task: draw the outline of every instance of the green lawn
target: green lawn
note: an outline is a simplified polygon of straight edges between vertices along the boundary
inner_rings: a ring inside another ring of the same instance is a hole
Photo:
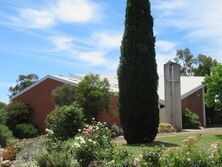
[[[137,154],[143,151],[144,150],[149,150],[154,148],[155,146],[160,147],[162,146],[167,147],[178,147],[182,145],[182,142],[180,142],[189,136],[196,136],[199,134],[201,134],[201,136],[198,142],[197,143],[197,148],[201,150],[205,150],[209,149],[211,144],[218,142],[222,143],[222,130],[206,130],[208,131],[193,133],[195,132],[187,132],[183,133],[169,134],[157,136],[154,142],[150,144],[142,145],[133,145],[121,144],[117,144],[117,149],[122,148],[126,149],[135,154]]]

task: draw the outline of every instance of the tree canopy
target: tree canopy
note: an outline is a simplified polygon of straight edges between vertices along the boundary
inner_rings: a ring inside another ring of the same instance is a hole
[[[35,74],[31,74],[25,75],[21,74],[23,75],[19,75],[17,82],[16,80],[16,85],[14,87],[10,87],[9,89],[9,93],[10,91],[11,95],[9,95],[10,98],[14,96],[18,93],[20,92],[31,85],[37,81],[38,81],[39,77]]]
[[[217,64],[217,61],[211,57],[203,54],[199,54],[198,56],[194,56],[191,52],[189,48],[184,48],[186,49],[181,49],[177,50],[176,56],[174,59],[176,63],[180,64],[181,68],[181,75],[184,76],[201,76],[210,75],[211,73],[211,68]]]
[[[211,75],[211,68],[217,64],[217,61],[211,57],[207,56],[203,54],[199,54],[196,61],[197,66],[198,67],[194,68],[194,76],[200,76]]]
[[[222,64],[218,64],[212,68],[212,71],[210,77],[209,75],[205,77],[205,79],[204,83],[206,86],[207,87],[205,97],[206,105],[209,107],[217,108],[222,110]]]
[[[99,113],[104,111],[108,110],[108,106],[110,101],[110,95],[111,95],[110,91],[110,87],[109,83],[107,79],[101,79],[99,75],[89,74],[90,75],[86,75],[82,81],[81,81],[76,89],[76,100],[79,105],[84,109],[85,114],[89,121],[92,117],[93,118],[97,119]]]
[[[184,76],[189,76],[193,75],[193,72],[195,60],[193,55],[192,55],[190,50],[187,48],[186,47],[183,51],[182,49],[177,50],[176,55],[176,57],[174,59],[176,62],[177,63],[181,65],[181,75]]]
[[[6,106],[6,104],[2,102],[0,102],[0,110]]]
[[[158,96],[157,91],[158,80],[157,67],[155,56],[155,38],[153,32],[153,20],[150,9],[150,2],[147,0],[127,0],[125,27],[124,35],[122,41],[120,63],[118,71],[119,91],[119,105],[120,118],[124,133],[124,137],[128,143],[143,143],[152,142],[157,134],[159,122]]]
[[[59,87],[54,90],[53,90],[52,94],[52,98],[55,104],[56,105],[61,107],[62,106],[66,105],[70,105],[74,102],[76,98],[75,95],[76,87],[68,84],[64,84],[63,86]]]

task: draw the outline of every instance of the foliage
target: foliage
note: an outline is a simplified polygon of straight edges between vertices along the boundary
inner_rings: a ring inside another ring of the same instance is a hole
[[[50,152],[38,154],[36,157],[36,161],[39,167],[68,167],[73,166],[71,159],[67,153],[65,152],[58,152],[54,151],[56,152]]]
[[[117,149],[113,151],[112,159],[113,160],[109,162],[105,165],[108,167],[132,167],[134,166],[133,155],[128,152],[127,150],[123,149]]]
[[[0,110],[5,107],[6,107],[6,104],[2,102],[0,102]]]
[[[192,76],[193,74],[194,64],[196,60],[195,59],[191,52],[188,48],[183,49],[185,50],[179,49],[181,50],[177,50],[176,57],[175,56],[174,60],[181,65],[181,75],[184,76]]]
[[[110,99],[110,86],[107,79],[100,79],[99,75],[98,75],[88,74],[90,75],[86,75],[82,81],[79,84],[76,90],[76,97],[77,101],[84,110],[89,121],[90,120],[93,118],[95,118],[97,119],[98,114],[101,112],[108,110],[108,107]]]
[[[205,86],[207,87],[205,97],[206,105],[209,107],[214,107],[218,109],[222,109],[222,64],[219,64],[219,63],[214,67],[212,68],[212,72],[211,76],[206,76],[204,82]]]
[[[219,141],[217,136],[213,142],[209,137],[215,136],[215,133],[204,132],[203,135],[199,135],[187,136],[192,133],[187,134],[169,135],[166,137],[174,139],[178,136],[178,141],[181,146],[179,147],[171,147],[167,148],[160,146],[152,148],[153,147],[147,147],[147,145],[131,145],[133,151],[129,151],[128,146],[124,144],[124,148],[120,147],[110,147],[106,144],[106,145],[100,143],[107,143],[99,141],[104,139],[107,141],[105,137],[98,138],[98,141],[93,139],[97,139],[96,136],[104,134],[110,134],[107,136],[111,136],[110,132],[105,123],[96,123],[94,122],[90,125],[88,125],[81,129],[79,135],[73,139],[73,138],[66,141],[57,140],[57,146],[49,150],[51,151],[39,152],[37,159],[38,165],[41,166],[94,166],[121,167],[188,167],[186,166],[195,167],[220,167],[222,163],[222,148],[220,143],[213,143]],[[202,148],[203,144],[206,145],[206,141],[212,145],[208,146],[204,151]],[[136,147],[140,147],[142,151],[138,153],[135,149]],[[169,138],[166,142],[172,142]],[[199,145],[202,140],[203,137],[203,141],[199,147]],[[108,142],[111,143],[111,140]],[[159,142],[159,136],[158,139]]]
[[[77,137],[75,138],[76,142],[75,144],[76,148],[76,154],[75,156],[77,160],[81,167],[88,167],[91,162],[96,159],[96,141],[94,141],[89,138],[79,137]]]
[[[95,141],[97,141],[99,147],[103,149],[107,148],[111,149],[112,145],[111,140],[111,132],[107,126],[106,123],[104,123],[92,121],[92,125],[86,125],[82,132],[84,135]]]
[[[199,127],[201,124],[199,118],[199,116],[195,113],[189,110],[190,109],[186,109],[182,111],[182,120],[183,128],[192,129],[199,129]]]
[[[35,74],[21,75],[23,74],[19,75],[18,80],[15,82],[17,83],[14,87],[10,87],[9,90],[10,94],[11,92],[10,98],[14,96],[20,92],[34,83],[38,81],[39,77]]]
[[[47,137],[44,143],[43,142],[44,147],[47,152],[52,152],[56,151],[58,152],[62,150],[64,150],[64,146],[67,141],[65,140],[60,140],[56,138],[55,139],[53,135],[49,135],[49,134],[51,130],[47,130],[47,134],[46,138]]]
[[[161,167],[161,162],[162,152],[160,148],[155,148],[154,150],[150,151],[144,151],[142,155],[142,159],[140,163],[141,165],[141,167]]]
[[[6,112],[5,111],[5,107],[8,105],[4,104],[6,103],[0,102],[0,124],[4,124],[4,126],[7,122],[8,117]]]
[[[0,146],[5,147],[8,143],[9,141],[13,136],[11,131],[7,126],[3,125],[0,124]]]
[[[217,64],[217,61],[214,59],[212,57],[201,54],[199,54],[196,60],[196,64],[199,65],[195,68],[194,69],[194,76],[204,76],[209,75],[207,76],[211,75],[211,68]]]
[[[95,122],[93,121],[91,125],[87,125],[81,131],[81,135],[75,138],[74,142],[75,150],[75,156],[80,166],[86,167],[94,161],[96,160],[98,165],[98,163],[103,163],[103,161],[105,161],[109,160],[112,155],[112,150],[113,146],[111,142],[111,133],[105,123]]]
[[[47,120],[47,128],[51,130],[52,130],[53,134],[54,137],[60,139],[67,139],[76,135],[78,131],[78,129],[82,128],[84,124],[84,117],[82,108],[81,108],[75,103],[71,104],[73,105],[68,106],[58,107],[52,112],[48,115]]]
[[[157,67],[155,57],[155,38],[153,32],[153,19],[150,13],[150,2],[147,0],[137,1],[139,0],[128,0],[127,2],[125,26],[125,30],[122,42],[121,51],[120,64],[118,70],[119,92],[119,105],[120,118],[124,133],[124,137],[129,144],[138,143],[145,143],[153,141],[158,131],[159,120],[158,97],[157,91],[158,81]]]
[[[52,94],[52,98],[55,104],[56,105],[61,107],[62,106],[67,105],[71,105],[75,100],[75,91],[76,87],[73,86],[68,84],[64,84],[63,86],[59,87],[54,90],[53,90]]]
[[[217,61],[211,57],[203,54],[199,54],[199,55],[195,57],[188,48],[184,48],[186,49],[181,49],[177,50],[176,57],[173,59],[177,62],[176,63],[180,64],[181,68],[181,75],[184,76],[200,76],[211,75],[211,68],[217,64]]]
[[[21,139],[22,138],[32,138],[38,136],[38,130],[36,126],[34,124],[30,123],[24,123],[20,124],[17,124],[15,130],[14,135],[15,133],[15,136]]]
[[[8,121],[8,114],[3,107],[1,110],[0,108],[0,124],[6,125]]]
[[[189,136],[189,137],[183,140],[182,143],[184,144],[182,148],[180,149],[168,149],[170,150],[166,152],[162,162],[162,166],[171,167],[188,167],[186,166],[195,167],[209,167],[213,166],[212,162],[210,161],[208,152],[203,152],[197,149],[196,150],[196,145],[198,142],[200,138],[200,136]]]
[[[161,133],[167,133],[176,132],[176,130],[174,126],[168,123],[160,123],[159,125],[158,132]]]
[[[8,124],[10,128],[14,129],[16,124],[25,123],[23,122],[28,122],[29,120],[30,115],[32,111],[31,107],[28,105],[24,103],[20,102],[13,102],[9,104],[8,104],[6,108],[5,109],[6,113],[7,111],[8,117]]]

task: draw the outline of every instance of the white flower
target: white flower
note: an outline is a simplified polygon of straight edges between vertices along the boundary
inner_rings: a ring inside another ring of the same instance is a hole
[[[192,160],[189,158],[187,158],[187,161],[190,162]]]
[[[86,143],[84,139],[82,140],[80,140],[80,144],[85,144]]]
[[[47,134],[52,135],[54,134],[53,130],[47,129],[46,127],[45,131]]]
[[[89,142],[94,142],[90,139],[88,139]]]
[[[78,129],[78,132],[81,132],[81,129]]]
[[[84,140],[84,138],[80,136],[75,138],[77,140]]]
[[[76,143],[74,143],[74,146],[78,147],[77,148],[81,147],[80,144]]]

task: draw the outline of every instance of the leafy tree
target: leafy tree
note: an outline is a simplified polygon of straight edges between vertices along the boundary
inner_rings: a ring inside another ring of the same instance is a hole
[[[119,100],[120,108],[119,106],[120,118],[124,133],[124,137],[128,143],[145,143],[153,141],[158,131],[159,120],[158,97],[157,91],[158,81],[157,66],[155,56],[155,38],[153,34],[153,20],[150,9],[150,2],[147,0],[127,0],[126,16],[125,25],[125,30],[122,42],[121,51],[120,63],[118,71],[119,91]]]
[[[174,59],[176,62],[177,63],[181,65],[181,75],[184,76],[191,76],[193,75],[194,65],[196,61],[190,50],[187,48],[186,47],[183,51],[182,49],[177,50],[176,55],[176,57]]]
[[[214,107],[220,109],[222,109],[222,64],[220,64],[218,63],[217,65],[213,67],[211,72],[211,76],[206,76],[204,82],[204,83],[206,86],[207,87],[205,97],[206,105],[209,107]]]
[[[27,75],[19,75],[19,77],[17,81],[15,82],[17,83],[14,87],[10,87],[9,90],[9,92],[12,94],[8,97],[12,98],[11,97],[15,96],[15,95],[31,85],[37,81],[38,81],[39,77],[35,74],[29,74]]]
[[[53,89],[52,96],[53,100],[56,105],[58,106],[71,105],[75,100],[75,89],[77,88],[71,85],[65,84],[63,86],[59,87],[54,90]]]
[[[8,119],[7,122],[8,126],[12,129],[14,129],[16,125],[16,124],[25,123],[29,121],[29,118],[32,112],[32,111],[31,107],[27,104],[20,102],[13,102],[9,104],[4,108],[4,110],[7,114]]]
[[[194,70],[194,76],[200,76],[211,75],[211,68],[217,64],[217,61],[215,60],[211,57],[207,56],[203,54],[199,54],[196,61],[197,66]]]
[[[100,79],[99,75],[98,75],[88,74],[90,75],[86,75],[82,81],[79,84],[76,90],[76,99],[78,103],[83,108],[86,113],[87,114],[85,114],[90,121],[91,118],[95,118],[97,119],[98,114],[101,112],[108,110],[108,107],[110,99],[110,94],[109,89],[110,91],[110,86],[107,79]]]
[[[0,102],[0,110],[6,106],[6,104],[2,102]]]
[[[4,110],[4,108],[8,105],[4,104],[6,103],[0,102],[0,124],[1,124],[5,125],[7,121],[8,117],[7,118],[7,114]]]

